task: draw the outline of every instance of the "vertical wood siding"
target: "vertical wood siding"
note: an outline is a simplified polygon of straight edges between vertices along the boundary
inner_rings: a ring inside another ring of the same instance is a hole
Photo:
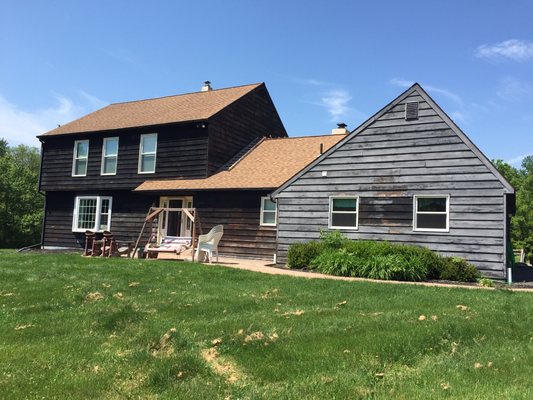
[[[331,195],[355,195],[360,197],[359,229],[342,231],[353,240],[385,240],[428,247],[445,255],[462,257],[475,264],[485,275],[504,278],[504,246],[505,213],[503,197],[506,189],[497,178],[437,114],[416,92],[392,108],[378,119],[296,180],[278,195],[278,262],[285,263],[289,245],[296,242],[318,239],[320,230],[328,228],[328,200]],[[450,195],[450,232],[446,233],[413,232],[413,195],[434,194]],[[405,121],[405,102],[420,101],[419,120]],[[327,177],[322,176],[322,171],[327,171]]]

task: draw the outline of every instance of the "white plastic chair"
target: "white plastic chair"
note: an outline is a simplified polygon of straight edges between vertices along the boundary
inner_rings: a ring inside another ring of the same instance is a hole
[[[218,262],[218,244],[220,240],[223,235],[223,225],[215,225],[207,234],[199,236],[197,245],[196,254],[197,259],[199,262],[199,255],[201,251],[205,252],[209,260],[209,263],[212,263],[212,259],[214,254],[216,253],[216,262]],[[205,262],[205,256],[204,259]]]

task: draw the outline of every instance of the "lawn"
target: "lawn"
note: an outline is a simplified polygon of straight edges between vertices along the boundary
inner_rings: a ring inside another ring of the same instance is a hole
[[[472,399],[533,399],[533,294],[496,290],[473,290],[307,279],[266,275],[216,266],[169,261],[83,258],[77,255],[17,254],[1,252],[0,264],[0,398],[49,398],[272,399],[408,399],[449,398]]]

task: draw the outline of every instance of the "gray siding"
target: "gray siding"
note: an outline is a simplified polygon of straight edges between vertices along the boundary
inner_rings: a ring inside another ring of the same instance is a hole
[[[328,227],[329,195],[357,195],[360,199],[358,230],[343,230],[346,235],[355,240],[385,240],[428,247],[445,255],[462,257],[474,264],[486,275],[498,278],[504,278],[505,245],[504,241],[505,217],[504,194],[506,190],[501,182],[423,97],[414,91],[411,95],[401,100],[363,130],[321,160],[278,194],[278,262],[285,263],[288,247],[291,243],[318,239],[320,230]],[[413,195],[436,194],[450,195],[450,231],[443,233],[413,232]],[[420,101],[419,120],[406,121],[404,115],[405,101]],[[327,177],[322,176],[322,171],[327,171]]]

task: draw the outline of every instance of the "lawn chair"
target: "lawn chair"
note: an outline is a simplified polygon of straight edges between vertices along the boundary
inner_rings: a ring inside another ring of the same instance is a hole
[[[207,255],[210,264],[212,261],[213,256],[216,252],[216,262],[218,262],[218,244],[220,240],[223,235],[223,225],[215,225],[207,234],[199,236],[196,251],[196,256],[198,261],[200,261],[199,256],[200,252],[204,252],[204,262]]]
[[[86,230],[85,235],[85,247],[83,255],[86,256],[96,256],[101,254],[101,242],[99,242],[96,238],[96,233],[92,231],[88,230]]]
[[[118,245],[113,235],[110,231],[104,231],[103,234],[103,243],[102,256],[105,256],[110,257],[118,254]]]

